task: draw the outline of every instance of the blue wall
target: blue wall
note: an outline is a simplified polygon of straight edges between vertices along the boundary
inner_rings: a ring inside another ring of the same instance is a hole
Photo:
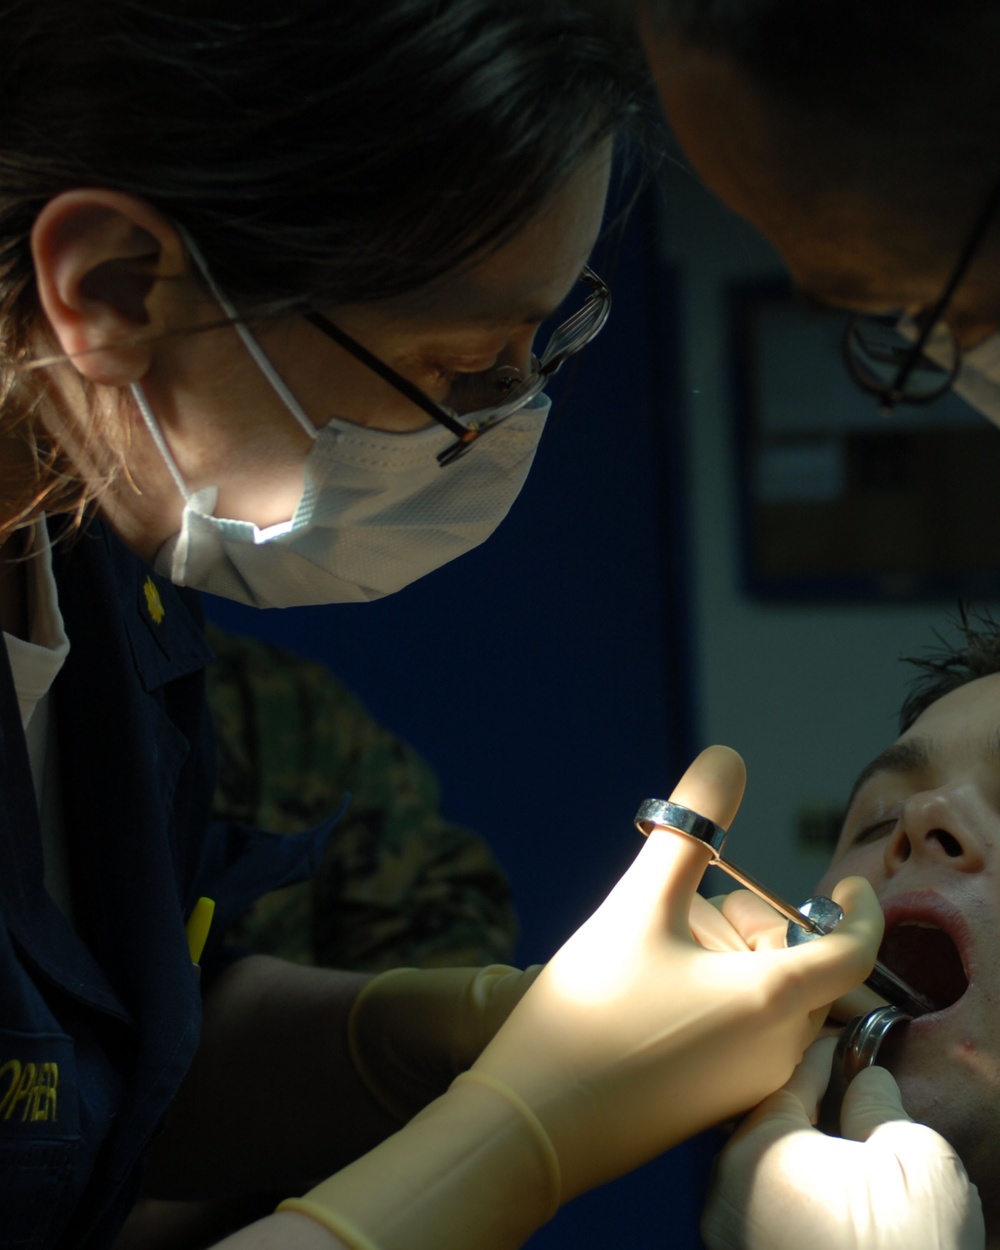
[[[388,724],[432,760],[442,782],[446,815],[479,830],[491,843],[513,882],[523,928],[519,954],[523,963],[545,959],[592,910],[639,848],[631,817],[643,797],[668,793],[693,752],[683,482],[671,282],[658,261],[652,190],[643,194],[622,237],[610,236],[592,262],[613,287],[614,305],[607,329],[551,391],[558,398],[527,486],[505,522],[486,545],[391,598],[371,604],[261,612],[211,599],[208,613],[222,625],[259,636],[325,662]],[[531,1243],[533,1247],[652,1247],[682,1250],[696,1245],[697,1195],[705,1169],[705,1148],[699,1142],[569,1207]]]

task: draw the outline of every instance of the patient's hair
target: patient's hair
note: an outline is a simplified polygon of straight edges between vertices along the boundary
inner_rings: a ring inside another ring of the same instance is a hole
[[[940,632],[935,632],[939,646],[923,656],[903,657],[904,662],[915,665],[920,671],[900,711],[899,732],[904,733],[924,711],[943,696],[974,680],[1000,672],[1000,625],[987,611],[973,615],[963,603],[958,609],[953,623],[960,634],[958,644],[950,645]]]

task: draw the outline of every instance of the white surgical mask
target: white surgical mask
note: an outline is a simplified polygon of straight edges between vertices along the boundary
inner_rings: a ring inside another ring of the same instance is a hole
[[[1000,426],[1000,334],[994,334],[978,345],[963,353],[961,366],[953,387],[967,402],[985,415],[995,424]]]
[[[181,530],[158,551],[154,567],[174,582],[259,607],[282,607],[371,600],[390,594],[485,541],[504,517],[521,489],[532,462],[551,402],[541,395],[473,445],[462,457],[442,469],[436,455],[455,441],[453,432],[438,426],[404,434],[375,430],[334,418],[317,430],[209,274],[196,248],[187,240],[191,253],[265,378],[314,442],[305,462],[303,494],[292,519],[263,529],[250,522],[214,516],[218,488],[189,489],[167,445],[140,383],[131,386],[140,412],[185,501]]]
[[[960,368],[951,388],[969,404],[995,424],[1000,426],[1000,333],[991,336],[975,347],[963,351]],[[953,348],[954,340],[944,326],[937,325],[924,349],[927,356],[947,370],[950,361],[954,361]],[[899,321],[900,332],[912,341],[917,337],[918,329],[915,319],[907,315]]]

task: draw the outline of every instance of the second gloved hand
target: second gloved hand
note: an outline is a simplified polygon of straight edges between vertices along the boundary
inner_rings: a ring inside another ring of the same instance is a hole
[[[541,964],[522,971],[505,965],[492,965],[482,968],[398,969],[379,974],[366,984],[353,1004],[348,1023],[348,1038],[354,1065],[370,1090],[390,1112],[404,1122],[445,1091],[455,1076],[472,1065],[540,972]]]
[[[902,1106],[898,1087],[887,1069],[874,1066],[860,1073],[847,1090],[841,1116],[842,1137],[826,1136],[810,1122],[827,1083],[835,1038],[815,1042],[786,1086],[768,1098],[743,1122],[721,1154],[702,1222],[702,1235],[709,1250],[887,1250],[984,1250],[985,1233],[979,1197],[955,1152],[938,1133],[911,1120]]]
[[[479,1058],[446,1092],[375,1149],[303,1195],[284,1200],[279,1216],[313,1219],[355,1250],[515,1250],[568,1199],[645,1162],[686,1137],[752,1106],[786,1080],[820,1027],[830,1002],[869,975],[883,929],[882,912],[868,882],[853,877],[833,891],[846,915],[834,933],[793,949],[773,949],[786,923],[779,915],[749,938],[695,892],[711,853],[703,845],[661,828],[652,832],[633,863],[596,912],[547,963]],[[736,753],[717,746],[701,753],[671,797],[727,828],[741,800],[746,770]]]
[[[821,940],[791,949],[774,947],[786,924],[778,914],[750,945],[735,929],[728,944],[703,927],[705,913],[719,914],[695,894],[709,855],[704,847],[667,830],[654,830],[632,865],[602,905],[549,962],[467,1077],[509,1092],[533,1112],[552,1145],[560,1167],[562,1201],[636,1166],[689,1136],[749,1108],[788,1078],[823,1022],[829,1003],[870,972],[882,929],[881,912],[869,884],[858,877],[841,882],[833,893],[846,913],[839,927]],[[744,768],[736,753],[717,746],[701,753],[671,798],[728,826],[743,794]]]

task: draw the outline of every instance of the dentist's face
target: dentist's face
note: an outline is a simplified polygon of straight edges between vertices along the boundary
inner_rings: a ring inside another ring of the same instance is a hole
[[[647,22],[644,33],[647,54],[664,110],[691,167],[712,192],[765,236],[782,257],[798,289],[813,300],[834,307],[877,314],[900,312],[919,313],[937,301],[996,174],[991,166],[980,191],[952,195],[953,220],[940,222],[935,211],[912,203],[913,192],[894,186],[887,174],[873,184],[871,173],[858,173],[851,152],[859,140],[833,120],[805,125],[778,97],[772,97],[728,56],[659,34]],[[974,263],[950,301],[947,321],[963,346],[973,346],[1000,329],[1000,283],[995,254],[983,254]],[[858,169],[868,169],[859,157]]]
[[[986,1202],[1000,1175],[1000,882],[1000,673],[968,683],[932,704],[906,732],[861,774],[832,864],[818,886],[821,894],[846,875],[863,875],[875,886],[887,921],[880,959],[945,1007],[912,1023],[886,1061],[898,1080],[908,1113],[942,1133],[957,1149]]]

